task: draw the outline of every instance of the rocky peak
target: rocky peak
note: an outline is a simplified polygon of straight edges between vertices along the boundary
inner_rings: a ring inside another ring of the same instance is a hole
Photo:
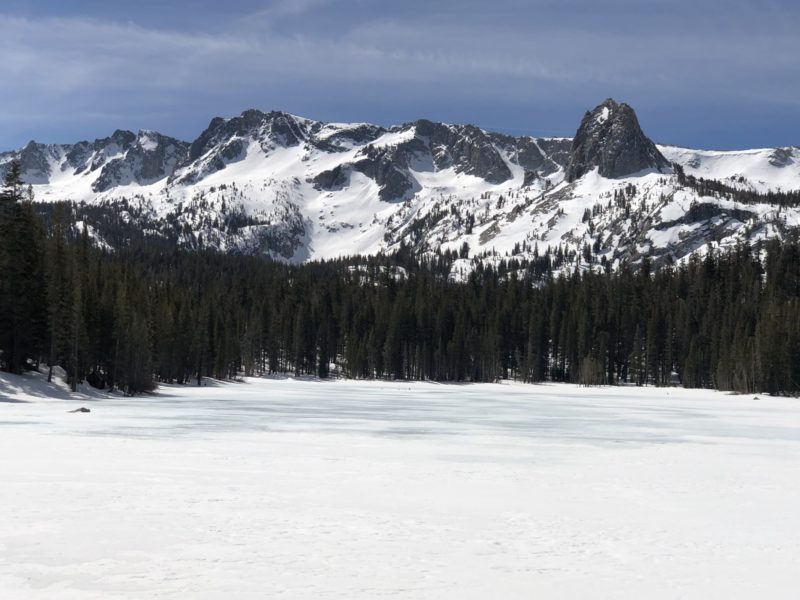
[[[115,143],[119,145],[121,148],[126,149],[133,145],[137,139],[137,135],[131,131],[125,130],[115,130],[111,136],[110,140]]]
[[[217,117],[212,120],[209,125],[191,145],[185,166],[189,165],[210,151],[215,155],[211,159],[214,165],[213,171],[224,168],[224,164],[236,160],[244,154],[250,141],[258,142],[266,154],[276,147],[287,147],[296,146],[307,140],[312,130],[317,129],[322,126],[314,121],[309,121],[281,111],[274,111],[266,113],[256,109],[247,109],[239,116],[228,119]]]
[[[574,181],[593,169],[598,167],[600,175],[609,178],[624,177],[643,170],[652,169],[662,172],[670,170],[670,163],[642,131],[634,110],[627,104],[621,104],[609,98],[584,116],[572,144],[566,175],[568,181]]]
[[[51,168],[51,160],[57,158],[57,154],[58,150],[56,146],[49,146],[31,141],[14,157],[19,160],[22,169],[23,179],[25,182],[35,184],[46,183],[49,179]]]
[[[94,192],[103,192],[117,186],[133,184],[148,185],[172,174],[179,162],[185,158],[188,147],[187,143],[153,131],[143,130],[136,134],[131,134],[133,139],[125,135],[127,149],[122,153],[110,159],[103,164],[100,174],[92,185]]]

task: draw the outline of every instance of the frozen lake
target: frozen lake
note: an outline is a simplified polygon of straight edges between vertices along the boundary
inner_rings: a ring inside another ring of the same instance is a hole
[[[0,382],[0,593],[1,598],[259,598],[362,599],[698,598],[796,598],[800,587],[800,400],[674,389],[584,388],[562,385],[460,385],[262,380],[202,387],[164,387],[157,396],[136,398],[50,397],[40,381],[2,376]],[[92,408],[90,415],[65,412],[79,405]]]

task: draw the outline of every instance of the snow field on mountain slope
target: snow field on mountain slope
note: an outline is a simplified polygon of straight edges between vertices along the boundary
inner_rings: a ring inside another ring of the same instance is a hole
[[[778,149],[772,148],[729,151],[698,150],[668,146],[657,146],[663,155],[670,161],[683,165],[686,173],[708,179],[724,180],[733,177],[743,176],[748,180],[747,184],[760,193],[780,189],[785,191],[800,189],[800,148]],[[776,150],[783,150],[787,152],[783,165],[773,164]]]
[[[484,599],[489,598],[795,598],[800,579],[800,407],[797,400],[676,389],[584,388],[562,385],[443,385],[412,383],[259,380],[202,387],[165,387],[155,396],[132,398],[70,395],[33,378],[0,377],[0,507],[0,597],[17,599],[198,598]],[[78,405],[92,408],[89,414],[66,413]]]
[[[639,232],[638,250],[694,245],[700,225],[679,223],[669,228],[657,227],[676,206],[685,211],[692,200],[737,208],[733,203],[713,198],[699,198],[695,192],[675,191],[675,176],[639,173],[625,179],[607,180],[590,171],[561,197],[551,195],[562,187],[563,170],[549,175],[550,195],[539,201],[545,183],[540,179],[523,189],[525,174],[511,148],[495,148],[513,176],[510,180],[496,185],[476,176],[458,173],[454,166],[436,171],[431,156],[423,153],[410,161],[408,174],[415,180],[412,200],[381,201],[378,183],[348,166],[362,159],[365,147],[392,148],[416,135],[414,127],[386,132],[369,144],[351,141],[332,152],[307,144],[286,147],[265,133],[227,138],[225,142],[245,142],[240,155],[226,158],[224,168],[218,169],[218,146],[176,172],[172,183],[165,178],[150,185],[125,184],[97,194],[91,187],[102,171],[98,168],[76,173],[67,160],[64,147],[55,147],[50,156],[50,182],[34,187],[39,200],[68,199],[94,201],[140,196],[144,207],[162,217],[202,197],[209,203],[196,213],[182,215],[190,227],[199,227],[204,222],[223,222],[222,198],[228,210],[239,205],[263,225],[238,231],[239,239],[207,234],[222,251],[232,249],[270,225],[276,238],[286,233],[288,243],[295,243],[293,261],[389,251],[405,236],[415,220],[437,211],[421,240],[430,248],[458,250],[467,242],[474,254],[493,250],[503,256],[522,243],[539,244],[541,252],[548,245],[578,251],[602,234],[604,251],[609,255],[624,236],[629,243]],[[731,185],[758,190],[800,188],[800,150],[795,148],[734,151],[711,151],[659,146],[668,159],[683,164],[688,174],[725,180]],[[610,193],[631,183],[651,199],[655,228],[640,233],[636,221],[619,222],[619,210],[592,220],[596,235],[589,235],[583,211],[608,202]],[[761,224],[767,214],[774,214],[777,208],[766,205],[747,205],[747,212],[756,213],[748,225],[726,217],[724,245],[730,246],[747,239],[751,242],[780,234],[781,225]],[[337,167],[344,167],[345,178],[341,188],[316,190],[314,177]],[[114,143],[92,154],[91,164],[122,157],[122,149]],[[344,130],[358,128],[358,124],[325,125],[320,140]],[[800,222],[800,210],[787,208],[781,215],[789,226]],[[140,131],[138,145],[152,149],[155,134]],[[462,219],[468,214],[478,218],[470,235],[465,232]],[[195,183],[177,184],[184,176],[198,177]],[[660,193],[675,200],[655,205]],[[453,206],[459,209],[441,219],[440,212]],[[695,250],[701,255],[709,249],[700,240]],[[122,173],[121,182],[130,180],[132,173]],[[744,183],[731,178],[746,177]],[[692,196],[683,203],[678,198]]]

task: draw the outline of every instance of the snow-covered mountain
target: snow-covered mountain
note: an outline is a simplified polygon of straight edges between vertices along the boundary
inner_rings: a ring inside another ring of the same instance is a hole
[[[172,172],[177,164],[184,160],[189,144],[151,131],[141,131],[138,135],[131,132],[118,130],[109,137],[88,142],[64,145],[55,144],[47,145],[32,141],[21,150],[0,154],[0,170],[5,171],[4,166],[14,158],[21,160],[25,181],[66,197],[92,198],[92,194],[102,193],[121,186],[152,184],[162,180]]]
[[[249,110],[231,119],[215,118],[194,142],[186,143],[151,131],[115,133],[109,138],[69,145],[28,144],[24,149],[0,154],[0,175],[12,159],[21,160],[24,176],[40,201],[72,200],[101,208],[143,231],[190,247],[211,246],[221,250],[262,254],[293,261],[390,251],[405,243],[420,253],[470,246],[472,256],[488,261],[507,256],[529,257],[550,250],[565,253],[575,264],[613,266],[648,255],[656,261],[679,260],[706,249],[786,235],[800,223],[800,209],[787,191],[800,190],[800,147],[725,152],[656,146],[642,131],[632,108],[609,99],[584,116],[575,138],[512,137],[467,125],[450,125],[422,120],[389,128],[363,123],[324,123],[281,112]],[[87,223],[96,237],[108,243],[108,233],[100,223]],[[456,264],[461,271],[470,268],[467,259]]]

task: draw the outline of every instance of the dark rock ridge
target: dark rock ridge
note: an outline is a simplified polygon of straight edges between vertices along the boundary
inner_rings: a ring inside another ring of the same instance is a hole
[[[513,180],[513,166],[523,167],[524,185],[529,185],[537,178],[564,169],[571,141],[509,136],[486,131],[472,125],[451,125],[423,120],[389,128],[366,124],[326,124],[278,111],[267,112],[251,109],[234,118],[214,118],[195,141],[187,143],[153,132],[116,131],[109,137],[72,144],[39,144],[33,141],[20,150],[0,154],[0,177],[12,158],[22,160],[23,179],[36,185],[53,182],[55,169],[77,176],[92,175],[92,190],[99,193],[135,183],[145,186],[165,178],[169,185],[194,184],[244,158],[254,146],[267,155],[281,148],[298,147],[329,153],[358,150],[353,159],[328,171],[314,175],[313,182],[317,189],[340,189],[349,184],[351,175],[356,172],[373,179],[379,187],[379,197],[386,202],[410,198],[420,187],[413,173],[452,169],[455,173],[474,176],[496,185]],[[396,144],[372,144],[387,133],[399,134]]]
[[[612,99],[608,99],[585,115],[573,140],[569,159],[566,170],[567,181],[574,181],[595,168],[599,168],[599,175],[610,178],[624,177],[648,169],[667,172],[671,169],[670,164],[653,143],[642,131],[634,110],[627,104],[619,104]]]
[[[296,146],[306,140],[311,133],[309,125],[314,123],[287,113],[276,111],[267,113],[254,109],[250,109],[243,112],[240,116],[229,119],[219,117],[213,118],[209,125],[189,147],[188,154],[178,167],[182,171],[175,174],[175,182],[181,184],[192,184],[210,174],[224,169],[226,165],[244,158],[249,145],[256,142],[267,155],[278,146],[285,147]]]
[[[103,167],[100,175],[93,184],[93,190],[97,192],[104,192],[118,186],[135,183],[146,185],[154,183],[170,175],[184,157],[188,148],[187,143],[151,131],[142,131],[129,142],[124,152],[110,160]]]
[[[771,155],[770,154],[769,164],[775,167],[783,168],[791,165],[795,163],[793,152],[793,148],[789,147],[782,148],[775,148]]]
[[[549,140],[526,137],[516,138],[483,130],[472,125],[450,125],[423,120],[411,123],[388,130],[393,133],[407,133],[408,137],[394,145],[377,148],[370,143],[362,149],[354,162],[319,174],[313,181],[318,189],[340,189],[349,183],[349,175],[353,170],[362,173],[376,181],[380,188],[379,195],[382,200],[391,201],[406,199],[420,187],[411,172],[438,171],[452,168],[456,173],[475,176],[495,185],[512,180],[513,175],[506,160],[523,167],[526,185],[538,177],[556,172],[566,164],[570,140]]]
[[[32,142],[16,152],[0,153],[0,177],[11,157],[21,159],[24,179],[37,185],[52,182],[55,168],[80,177],[92,173],[92,190],[99,193],[132,184],[147,185],[165,179],[169,185],[194,184],[246,157],[253,147],[268,155],[282,148],[296,147],[330,153],[355,152],[352,158],[328,171],[315,174],[311,181],[317,189],[333,190],[348,186],[354,173],[362,174],[376,182],[379,196],[384,201],[406,200],[420,189],[415,173],[451,170],[457,174],[473,176],[495,185],[512,181],[516,175],[522,188],[563,169],[571,182],[597,167],[603,177],[623,177],[646,169],[669,170],[670,164],[642,132],[633,109],[609,99],[585,116],[574,140],[515,137],[487,131],[472,125],[452,125],[422,120],[390,128],[366,124],[327,124],[278,111],[267,112],[251,109],[232,119],[215,118],[192,144],[151,132],[115,131],[110,137],[66,145],[45,145]],[[396,142],[376,143],[386,134],[397,134]],[[784,163],[791,159],[776,151],[774,162]]]
[[[103,192],[116,187],[133,183],[146,184],[154,183],[168,176],[186,155],[189,144],[155,132],[142,131],[138,135],[130,131],[117,130],[111,136],[93,141],[83,141],[72,144],[40,144],[32,141],[21,150],[0,154],[0,159],[9,158],[20,160],[24,181],[34,184],[46,184],[50,182],[59,163],[61,171],[72,170],[72,174],[79,176],[87,173],[100,172],[92,185],[94,192]],[[7,161],[0,165],[0,176],[5,176]]]
[[[51,161],[57,160],[58,156],[58,149],[53,147],[31,141],[19,152],[18,156],[24,177],[24,181],[31,184],[35,184],[46,183],[49,179],[51,172]]]

